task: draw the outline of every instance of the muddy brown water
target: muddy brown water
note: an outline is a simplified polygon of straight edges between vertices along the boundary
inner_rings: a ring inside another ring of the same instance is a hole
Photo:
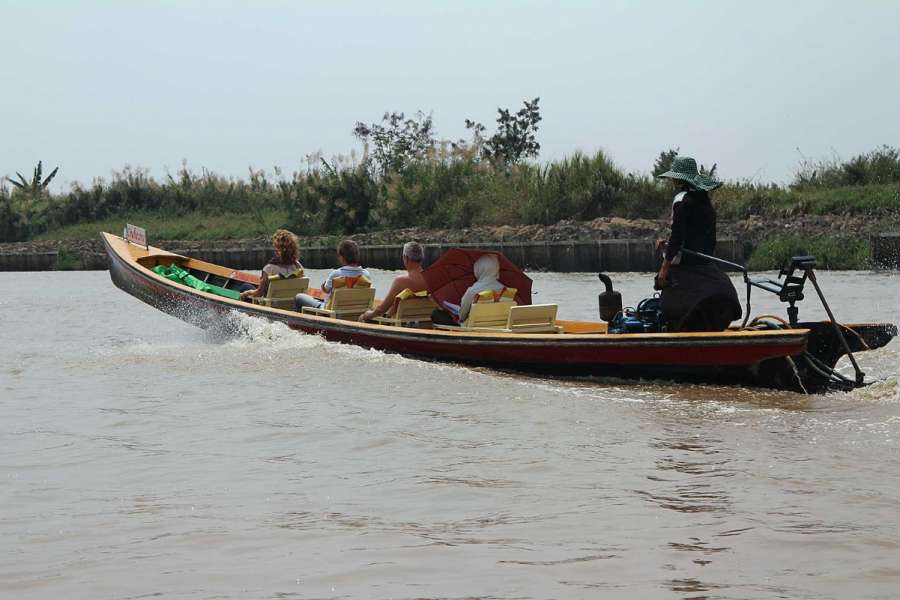
[[[897,598],[900,594],[900,352],[898,342],[858,357],[865,371],[880,382],[852,393],[812,396],[744,388],[592,379],[544,379],[421,361],[326,342],[255,319],[239,318],[243,334],[222,340],[148,307],[113,287],[105,273],[2,273],[0,391],[0,598]],[[820,280],[839,319],[900,321],[898,273],[820,273]],[[561,318],[595,318],[599,286],[594,274],[535,274],[535,301],[560,303]],[[650,294],[648,275],[621,274],[613,278],[629,305]],[[755,293],[754,312],[784,313],[778,302]],[[801,317],[824,316],[812,297],[801,308]],[[384,290],[393,274],[378,272],[375,283]]]

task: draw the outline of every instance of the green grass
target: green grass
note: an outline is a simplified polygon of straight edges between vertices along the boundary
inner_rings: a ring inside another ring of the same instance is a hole
[[[814,214],[829,214],[849,212],[853,214],[861,214],[900,209],[900,184],[876,184],[856,186],[849,186],[832,189],[823,189],[805,190],[796,192],[796,202],[800,208]]]
[[[96,222],[75,224],[48,231],[34,238],[40,240],[97,240],[101,231],[112,232],[120,236],[126,222],[140,226],[146,229],[151,240],[201,240],[246,239],[271,235],[274,230],[283,226],[287,217],[286,211],[278,210],[268,210],[255,215],[246,214],[226,215],[209,215],[198,213],[193,213],[174,218],[165,214],[146,212],[133,213],[122,217],[111,218]]]
[[[822,269],[841,270],[865,270],[871,268],[869,239],[818,237],[814,238],[796,237],[780,237],[763,241],[753,251],[747,262],[747,268],[752,271],[761,271],[777,269],[790,257],[800,255],[811,255],[816,257],[818,267]]]
[[[79,256],[68,252],[64,250],[60,250],[58,254],[57,263],[57,269],[65,271],[76,270],[80,270],[82,267],[82,262]]]
[[[732,183],[724,186],[713,194],[713,198],[721,217],[739,219],[754,215],[781,217],[799,214],[878,214],[891,211],[900,211],[900,184],[895,183],[794,190],[771,185],[766,186]]]

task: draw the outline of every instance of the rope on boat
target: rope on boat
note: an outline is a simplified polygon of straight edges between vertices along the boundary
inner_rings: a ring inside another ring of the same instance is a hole
[[[804,394],[810,394],[804,385],[798,369],[795,362],[791,356],[784,356],[792,368],[799,385]]]
[[[783,318],[776,315],[768,314],[763,314],[765,315],[760,315],[754,318],[753,323],[754,323],[763,319],[772,319],[782,324],[785,328],[790,328],[788,321]]]
[[[781,326],[777,325],[775,327],[779,329],[784,328],[790,329],[789,323],[784,319],[775,315],[766,314],[755,317],[748,325],[741,326],[741,329],[756,329],[762,325],[764,319],[770,319],[775,321]]]
[[[870,346],[861,335],[860,333],[849,327],[840,323],[836,323],[839,327],[853,334],[859,340],[863,347],[865,351],[873,350]]]

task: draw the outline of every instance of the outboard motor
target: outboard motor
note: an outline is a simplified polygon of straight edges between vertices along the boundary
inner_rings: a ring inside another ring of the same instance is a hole
[[[623,309],[621,294],[613,290],[611,279],[606,275],[602,273],[598,273],[598,278],[602,281],[605,286],[605,291],[599,294],[598,298],[600,318],[607,322],[611,322]]]

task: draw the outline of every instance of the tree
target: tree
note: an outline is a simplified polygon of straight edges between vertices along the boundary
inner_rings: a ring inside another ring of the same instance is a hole
[[[358,121],[352,133],[369,147],[373,158],[381,174],[400,173],[410,161],[425,157],[435,146],[432,116],[419,111],[413,118],[406,118],[403,112],[384,113],[381,124],[374,123],[370,126]]]
[[[676,147],[661,152],[655,161],[653,167],[652,174],[654,178],[671,169],[672,164],[674,160],[679,154],[680,147]],[[705,165],[699,165],[699,173],[710,178],[714,178],[717,170],[717,165],[715,162],[712,167],[707,170]]]
[[[499,165],[508,165],[517,164],[526,158],[538,156],[540,145],[536,140],[537,124],[542,120],[539,110],[539,96],[530,101],[524,101],[524,107],[514,114],[508,109],[498,108],[497,130],[490,138],[484,138],[485,126],[466,118],[465,124],[467,129],[473,130],[474,143],[480,150],[481,157]]]
[[[680,148],[669,149],[661,152],[655,161],[653,167],[652,174],[654,178],[669,170],[674,160],[678,155]]]
[[[8,177],[6,179],[16,187],[28,193],[35,195],[41,194],[47,187],[58,171],[59,167],[56,167],[46,178],[42,180],[42,163],[40,160],[34,170],[32,181],[27,181],[21,173],[16,172],[19,182]]]

